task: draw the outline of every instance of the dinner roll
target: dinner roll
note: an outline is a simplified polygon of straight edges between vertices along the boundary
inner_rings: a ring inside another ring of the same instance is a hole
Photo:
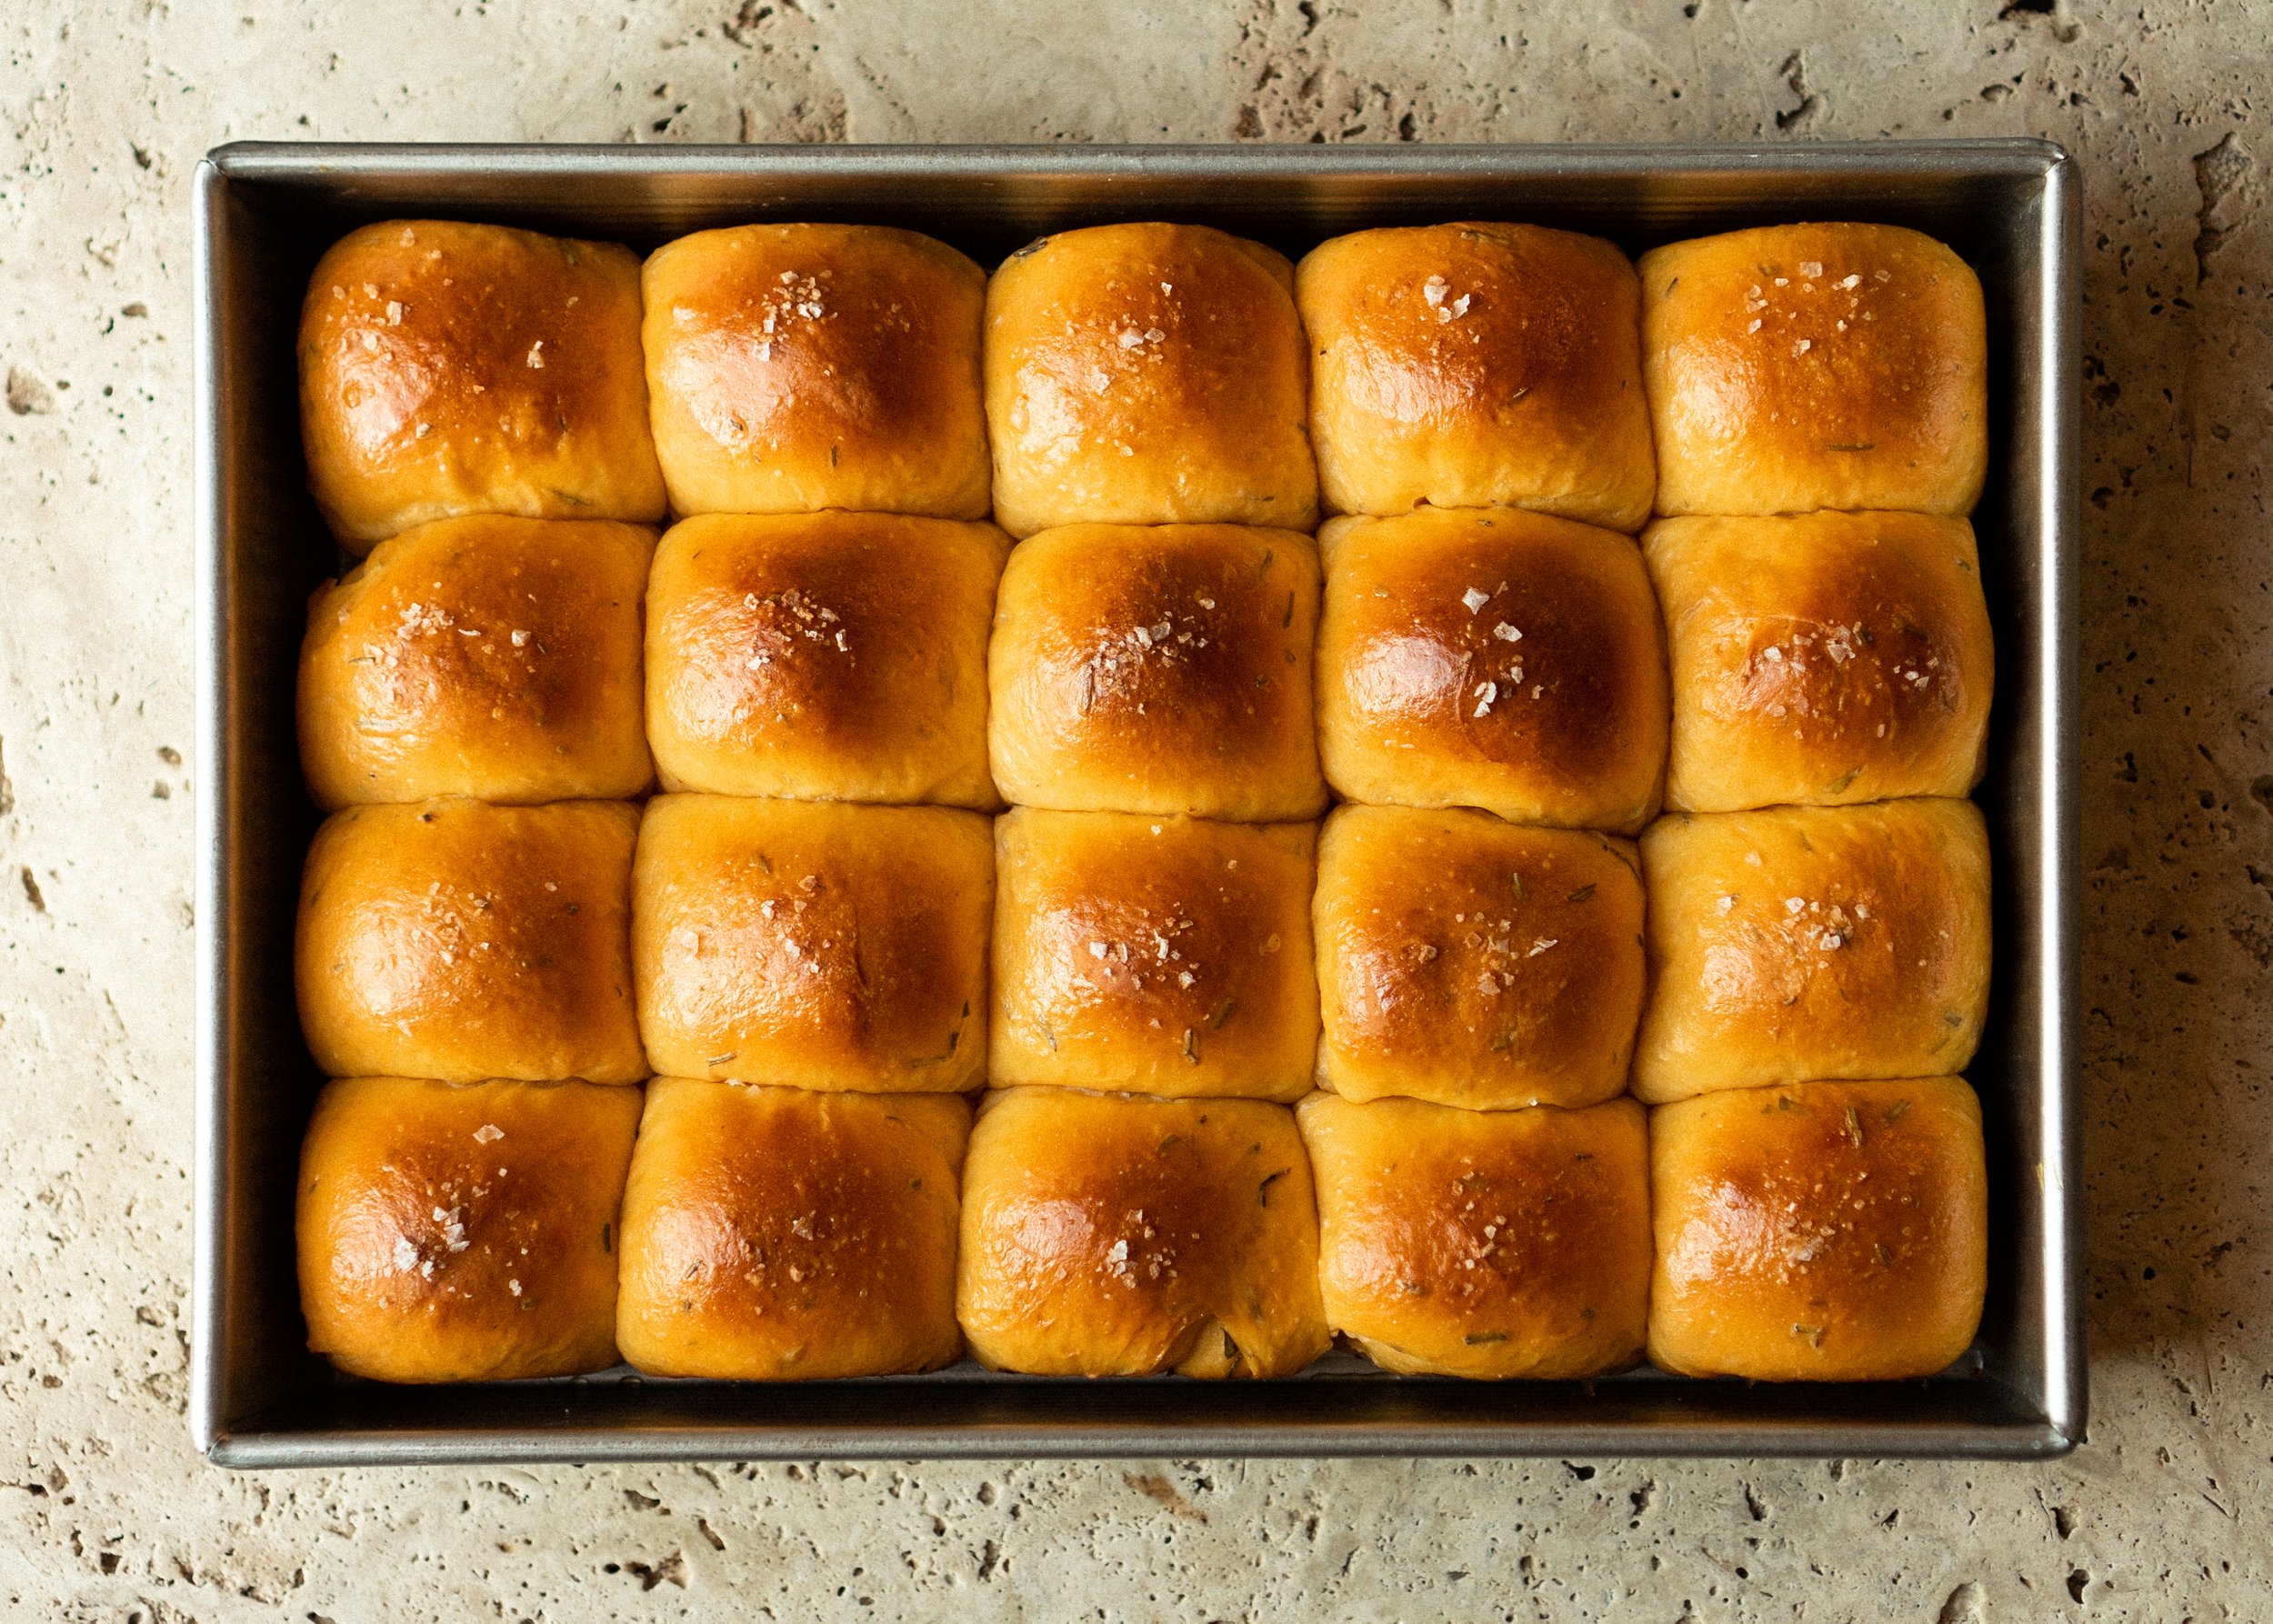
[[[993,703],[988,734],[995,780],[1010,801],[1054,808],[1190,814],[1252,822],[1316,817],[1327,801],[1313,725],[1312,657],[1320,588],[1316,545],[1301,533],[1226,525],[1139,526],[1081,525],[1045,532],[1016,546],[1004,575],[989,659]]]
[[[1207,227],[1125,223],[1068,231],[1036,242],[1006,259],[988,284],[986,308],[985,382],[996,520],[1016,537],[1072,523],[1227,522],[1309,529],[1316,521],[1317,485],[1306,427],[1308,376],[1289,262],[1271,249]]]
[[[1313,825],[1256,826],[1111,813],[1068,813],[1016,807],[996,822],[997,896],[994,931],[991,1081],[996,1086],[1051,1084],[1177,1097],[1237,1096],[1291,1100],[1309,1089],[1319,1029],[1309,915],[1317,829]]]
[[[1648,829],[1639,842],[1648,903],[1647,937],[1651,994],[1643,1012],[1634,1067],[1634,1093],[1649,1103],[1774,1082],[1957,1073],[1969,1062],[1981,1033],[1990,976],[1989,861],[1984,817],[1969,801],[1918,798],[1861,807],[1669,816]]]
[[[913,232],[872,226],[757,224],[699,232],[661,247],[644,266],[646,368],[656,450],[676,513],[788,513],[836,508],[978,519],[989,511],[989,470],[980,385],[980,344],[986,275],[976,263],[942,243]]]
[[[1627,536],[1512,508],[1459,511],[1426,508],[1397,517],[1333,520],[1320,535],[1327,578],[1317,674],[1320,746],[1327,779],[1347,800],[1389,805],[1482,807],[1517,822],[1636,833],[1657,809],[1666,757],[1668,699],[1661,624],[1637,547]]]
[[[1841,805],[1917,795],[1965,796],[1983,769],[1993,667],[1991,635],[1973,534],[1966,520],[1899,513],[1819,514],[1784,517],[1689,517],[1661,521],[1644,536],[1644,553],[1664,611],[1673,677],[1673,725],[1666,799],[1670,807],[1705,812],[1781,804]]]
[[[306,858],[298,911],[296,980],[303,1030],[319,1067],[332,1076],[420,1076],[449,1081],[584,1079],[602,1083],[636,1083],[649,1075],[635,1018],[629,951],[630,867],[639,812],[625,803],[579,801],[518,808],[456,798],[402,805],[353,807],[332,816],[318,830]]]
[[[1325,1039],[1320,1054],[1320,1081],[1351,1100],[1398,1095],[1485,1110],[1533,1105],[1587,1106],[1624,1092],[1643,993],[1643,893],[1633,844],[1587,832],[1523,827],[1472,809],[1427,811],[1343,805],[1327,818],[1321,838],[1313,911]]]
[[[1166,1100],[1066,1089],[1020,1088],[986,1097],[972,1133],[964,1178],[956,1307],[972,1354],[992,1368],[1056,1376],[1145,1376],[1169,1370],[1197,1378],[1270,1378],[1296,1373],[1326,1350],[1329,1340],[1319,1298],[1317,1230],[1310,1167],[1289,1110],[1254,1099]]]
[[[648,803],[634,871],[633,955],[641,1028],[656,1070],[668,1075],[876,1093],[951,1092],[978,1086],[986,1069],[986,946],[993,896],[993,852],[987,819],[970,812],[667,794]]]
[[[302,436],[313,496],[335,534],[350,553],[434,519],[475,513],[650,522],[663,517],[666,494],[649,434],[641,360],[639,264],[626,248],[491,226],[436,221],[393,221],[363,227],[340,240],[317,263],[302,310],[298,347]]]
[[[707,516],[686,520],[665,534],[649,583],[647,730],[665,788],[810,799],[928,802],[989,809],[998,802],[986,761],[986,646],[996,584],[1009,543],[994,526],[876,514],[828,513],[799,516]]]
[[[1986,1271],[1986,1178],[1979,1104],[1964,1080],[1952,1077],[1919,1080],[1803,1083],[1719,1093],[1664,1107],[1651,1113],[1652,1188],[1656,1251],[1648,1337],[1650,1361],[1667,1372],[1770,1380],[1866,1380],[1928,1376],[1950,1367],[1973,1342],[1983,1306]]]
[[[1641,259],[1643,365],[1658,459],[1657,513],[1757,515],[1823,509],[1899,509],[1962,516],[1981,493],[1988,453],[1986,316],[1977,276],[1949,247],[1914,230],[1874,224],[1800,224],[1751,229],[1658,247]]]
[[[427,1383],[553,1377],[596,1371],[616,1364],[616,1222],[641,1106],[639,1089],[501,1081],[458,1085],[387,1076],[332,1081],[318,1098],[302,1149],[296,1202],[298,1282],[310,1348],[353,1376],[390,1382]]]
[[[648,788],[654,773],[642,723],[641,612],[654,533],[630,525],[482,516],[436,521],[380,544],[358,568],[313,596],[298,672],[300,758],[315,800],[327,810],[356,803],[413,801],[456,794],[509,803],[634,797]]]
[[[1302,1101],[1297,1115],[1316,1178],[1320,1221],[1320,1278],[1327,1324],[1377,1364],[1395,1372],[1482,1378],[1575,1378],[1606,1374],[1637,1363],[1644,1341],[1652,1255],[1646,1112],[1624,1098],[1582,1109],[1465,1110],[1407,1098],[1361,1104],[1323,1093]]]
[[[1631,532],[1648,516],[1656,480],[1648,416],[1640,380],[1638,286],[1634,268],[1618,248],[1603,239],[1523,225],[1460,223],[1364,231],[1322,243],[1297,266],[1297,296],[1312,350],[1314,375],[1309,419],[1325,503],[1331,512],[1394,515],[1427,503],[1445,507],[1517,506]]]
[[[616,1338],[627,1363],[654,1375],[757,1380],[865,1376],[931,1370],[955,1361],[962,1344],[954,1312],[958,1174],[970,1120],[969,1104],[956,1096],[859,1096],[665,1078],[650,1084],[624,1202]]]

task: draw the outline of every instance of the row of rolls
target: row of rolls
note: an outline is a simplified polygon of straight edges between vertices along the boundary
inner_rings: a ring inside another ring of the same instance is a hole
[[[1060,232],[1012,253],[993,274],[935,238],[876,226],[755,225],[694,233],[641,260],[625,246],[456,221],[387,221],[350,233],[318,261],[298,325],[302,436],[315,499],[351,553],[432,519],[477,513],[656,523],[669,514],[869,511],[996,521],[1016,538],[1065,524],[1221,522],[1311,530],[1324,515],[1516,506],[1629,533],[1657,516],[1903,511],[1964,516],[1979,496],[1988,463],[1987,313],[1978,277],[1948,246],[1900,226],[1837,223],[1777,226],[1665,246],[1634,262],[1604,239],[1519,224],[1468,223],[1366,230],[1320,244],[1296,265],[1270,247],[1203,226],[1136,222]]]
[[[1337,1334],[1392,1370],[1569,1378],[1626,1368],[1820,1380],[1930,1374],[1964,1351],[1980,1311],[1987,1228],[1978,1107],[1964,1081],[1988,988],[1988,840],[1968,793],[1984,762],[1991,650],[1968,509],[1985,462],[1978,286],[1939,244],[1880,227],[1798,226],[1662,248],[1636,268],[1608,244],[1522,226],[1458,226],[1337,238],[1302,262],[1197,227],[1114,226],[1045,238],[994,275],[911,233],[799,226],[699,234],[651,256],[487,227],[396,222],[350,236],[316,269],[302,323],[303,428],[318,505],[361,566],[313,601],[299,682],[302,762],[326,819],[305,863],[297,947],[302,1023],[328,1085],[303,1150],[299,1260],[312,1347],[354,1373],[400,1381],[564,1375],[626,1361],[656,1375],[788,1378],[932,1369],[959,1355],[1036,1374],[1267,1376],[1299,1370]]]
[[[701,516],[670,528],[480,516],[435,522],[392,539],[314,598],[300,665],[299,751],[311,790],[325,809],[459,793],[503,802],[634,797],[652,788],[900,804],[1173,812],[1258,823],[1317,818],[1330,801],[1483,807],[1516,822],[1636,835],[1655,815],[1966,794],[1982,771],[1993,677],[1992,639],[1973,535],[1966,521],[1898,513],[1662,520],[1640,539],[1514,508],[1336,519],[1320,535],[1230,525],[1068,525],[1013,546],[995,526],[886,515]]]
[[[1047,1376],[1267,1378],[1298,1373],[1339,1338],[1389,1371],[1477,1378],[1586,1378],[1650,1362],[1669,1372],[1782,1380],[1878,1379],[1938,1373],[1969,1345],[1980,1311],[1986,1212],[1978,1101],[1960,1078],[1787,1085],[1717,1092],[1648,1112],[1625,1098],[1580,1109],[1466,1110],[1408,1098],[1179,1099],[1035,1086],[966,1096],[851,1094],[661,1077],[639,1088],[358,1078],[326,1085],[304,1144],[297,1237],[310,1346],[351,1374],[396,1383],[486,1380],[591,1373],[619,1363],[662,1377],[789,1380],[929,1371],[969,1353],[991,1368]],[[1812,1238],[1796,1258],[1776,1228]]]

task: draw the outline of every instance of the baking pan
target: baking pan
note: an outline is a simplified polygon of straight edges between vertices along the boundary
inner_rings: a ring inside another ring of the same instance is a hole
[[[2086,1420],[2078,1140],[2071,1075],[2075,778],[2070,708],[2076,531],[2078,175],[2062,150],[2038,141],[1747,147],[610,147],[233,145],[211,153],[196,175],[198,739],[196,1126],[192,1430],[202,1451],[235,1468],[475,1461],[885,1457],[1813,1455],[2049,1458],[2074,1447]],[[1994,841],[1996,957],[1988,1025],[1970,1075],[1984,1104],[1992,1190],[1988,1303],[1977,1348],[1953,1372],[1904,1384],[1766,1386],[1639,1374],[1593,1383],[1477,1383],[1389,1376],[1345,1355],[1282,1382],[1062,1381],[977,1371],[781,1386],[596,1378],[452,1388],[389,1387],[344,1378],[304,1348],[291,1227],[297,1147],[320,1078],[301,1040],[293,998],[291,939],[300,860],[318,817],[300,785],[291,708],[305,596],[337,560],[306,492],[296,426],[294,336],[301,291],[321,249],[354,226],[392,216],[463,217],[653,246],[694,229],[771,218],[887,223],[935,234],[987,263],[1044,232],[1116,219],[1165,218],[1215,225],[1298,253],[1327,236],[1370,226],[1477,218],[1535,222],[1609,236],[1632,252],[1682,236],[1799,218],[1873,220],[1915,226],[1951,243],[1980,273],[1989,313],[1993,460],[1977,524],[1999,659],[1988,777],[1978,792]]]

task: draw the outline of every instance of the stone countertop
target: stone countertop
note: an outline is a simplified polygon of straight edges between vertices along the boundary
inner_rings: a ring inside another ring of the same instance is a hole
[[[715,0],[277,5],[276,0],[18,0],[0,23],[0,1614],[78,1620],[589,1619],[689,1616],[848,1618],[1846,1619],[2273,1618],[2273,1228],[2264,1207],[2273,1059],[2273,520],[2268,517],[2273,281],[2273,5],[2022,1],[1595,0],[1527,15],[1467,0],[1404,5]],[[2054,1465],[1631,1461],[828,1465],[230,1474],[196,1459],[184,1421],[189,1238],[192,815],[189,178],[204,149],[239,137],[502,140],[1767,140],[2028,134],[2066,143],[2085,168],[2084,976],[2094,1426],[2087,1446]]]

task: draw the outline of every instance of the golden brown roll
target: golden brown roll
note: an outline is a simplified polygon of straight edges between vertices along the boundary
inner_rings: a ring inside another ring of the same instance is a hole
[[[1642,1018],[1634,1067],[1633,1092],[1650,1104],[1774,1082],[1958,1073],[1973,1057],[1986,1010],[1990,967],[1989,861],[1983,815],[1969,801],[1918,798],[1862,807],[1668,816],[1646,831],[1639,844],[1648,902],[1647,943],[1651,992]]]
[[[655,441],[675,512],[803,513],[831,508],[979,519],[989,511],[989,471],[980,383],[980,338],[986,276],[976,263],[942,243],[912,232],[872,226],[764,224],[699,232],[658,249],[644,266],[646,366]]]
[[[330,1076],[418,1076],[455,1082],[579,1078],[599,1083],[636,1083],[650,1075],[636,1023],[629,948],[630,869],[639,813],[628,804],[588,801],[516,808],[453,798],[403,805],[354,807],[334,815],[319,828],[306,859],[298,912],[296,977],[302,1028],[317,1063]]]
[[[793,798],[945,804],[988,809],[998,803],[986,759],[986,647],[997,579],[1009,543],[995,526],[882,514],[827,513],[798,516],[707,516],[684,521],[664,536],[648,586],[646,728],[665,788]]]
[[[1303,1101],[1296,1113],[1317,1181],[1320,1222],[1320,1278],[1327,1325],[1389,1371],[1489,1378],[1577,1378],[1609,1373],[1638,1363],[1645,1335],[1652,1253],[1646,1112],[1620,1098],[1585,1109],[1467,1110],[1406,1098],[1359,1103],[1321,1093]]]
[[[626,1361],[653,1375],[756,1380],[806,1379],[928,1371],[955,1361],[962,1343],[955,1315],[958,1176],[970,1122],[969,1104],[956,1096],[856,1096],[660,1077],[650,1084],[623,1206],[621,1288],[615,1334]]]
[[[1316,817],[1326,803],[1312,715],[1312,655],[1320,592],[1317,550],[1310,537],[1294,532],[1226,525],[1139,526],[1079,525],[1045,532],[1016,546],[1003,578],[989,658],[993,702],[988,733],[995,781],[1012,802],[1063,809],[1193,814],[1249,822]]]
[[[1523,827],[1472,809],[1427,811],[1343,805],[1327,818],[1321,838],[1313,911],[1322,1008],[1321,1083],[1353,1101],[1396,1094],[1480,1110],[1537,1105],[1587,1106],[1624,1092],[1644,990],[1643,895],[1633,843],[1587,832]]]
[[[1665,615],[1673,678],[1673,726],[1666,798],[1672,808],[1716,812],[1783,804],[1838,805],[1914,796],[1965,796],[1980,778],[1993,676],[1991,634],[1973,534],[1967,521],[1906,513],[1820,514],[1783,517],[1690,517],[1661,521],[1644,536],[1644,551]]]
[[[1194,819],[1015,808],[996,822],[996,875],[990,1080],[996,1087],[1046,1083],[1175,1097],[1236,1096],[1292,1100],[1309,1088],[1319,1030],[1309,916],[1317,826],[1249,826]]]
[[[465,795],[506,803],[635,797],[648,788],[654,774],[642,722],[642,606],[655,536],[647,529],[619,524],[479,516],[434,522],[380,544],[358,568],[314,595],[299,665],[298,722],[301,760],[315,802],[325,808]]]
[[[302,311],[298,347],[302,433],[312,492],[329,526],[350,553],[431,520],[474,513],[652,522],[664,516],[666,493],[649,435],[641,356],[639,264],[626,248],[491,226],[436,221],[393,221],[363,227],[335,243],[316,266]]]
[[[298,1278],[310,1348],[354,1376],[396,1383],[430,1383],[554,1377],[600,1370],[616,1364],[616,1222],[642,1102],[639,1089],[501,1081],[458,1085],[386,1076],[332,1081],[319,1096],[303,1146],[296,1203]]]
[[[1310,1167],[1289,1110],[1253,1099],[1167,1100],[1056,1088],[1016,1088],[982,1102],[965,1168],[956,1305],[973,1355],[990,1367],[1043,1375],[1272,1378],[1297,1372],[1326,1350],[1329,1340],[1319,1298],[1317,1227]]]
[[[1327,778],[1347,800],[1417,807],[1478,806],[1517,822],[1635,833],[1657,809],[1666,758],[1668,700],[1662,626],[1637,548],[1628,536],[1516,508],[1454,511],[1427,508],[1397,517],[1333,520],[1320,534],[1327,578],[1317,677],[1320,745]]]
[[[986,969],[994,855],[987,819],[970,812],[668,794],[648,803],[634,871],[633,953],[641,1028],[656,1070],[666,1075],[874,1093],[952,1092],[979,1086],[986,1065]]]
[[[1656,482],[1649,420],[1640,379],[1638,281],[1624,253],[1604,239],[1517,224],[1458,223],[1364,231],[1322,243],[1297,266],[1297,296],[1314,356],[1309,422],[1326,506],[1333,513],[1396,514],[1427,504],[1443,507],[1514,506],[1631,532],[1647,517]]]
[[[1641,258],[1643,370],[1656,435],[1658,514],[1760,515],[1826,509],[1898,509],[1963,516],[1979,496],[1987,462],[1986,316],[1976,274],[1948,246],[1914,230],[1880,225],[1807,224],[1754,228],[1659,247]]]
[[[1031,244],[1001,265],[987,287],[984,364],[996,520],[1016,537],[1070,523],[1229,522],[1308,530],[1316,521],[1317,485],[1307,432],[1308,369],[1288,261],[1272,249],[1202,226],[1126,223],[1064,232]]]
[[[1972,1343],[1982,1310],[1986,1273],[1986,1178],[1979,1105],[1965,1080],[1952,1077],[1919,1080],[1804,1083],[1718,1093],[1663,1107],[1650,1113],[1656,1256],[1648,1334],[1650,1361],[1671,1373],[1770,1380],[1871,1380],[1928,1376],[1950,1367]]]

